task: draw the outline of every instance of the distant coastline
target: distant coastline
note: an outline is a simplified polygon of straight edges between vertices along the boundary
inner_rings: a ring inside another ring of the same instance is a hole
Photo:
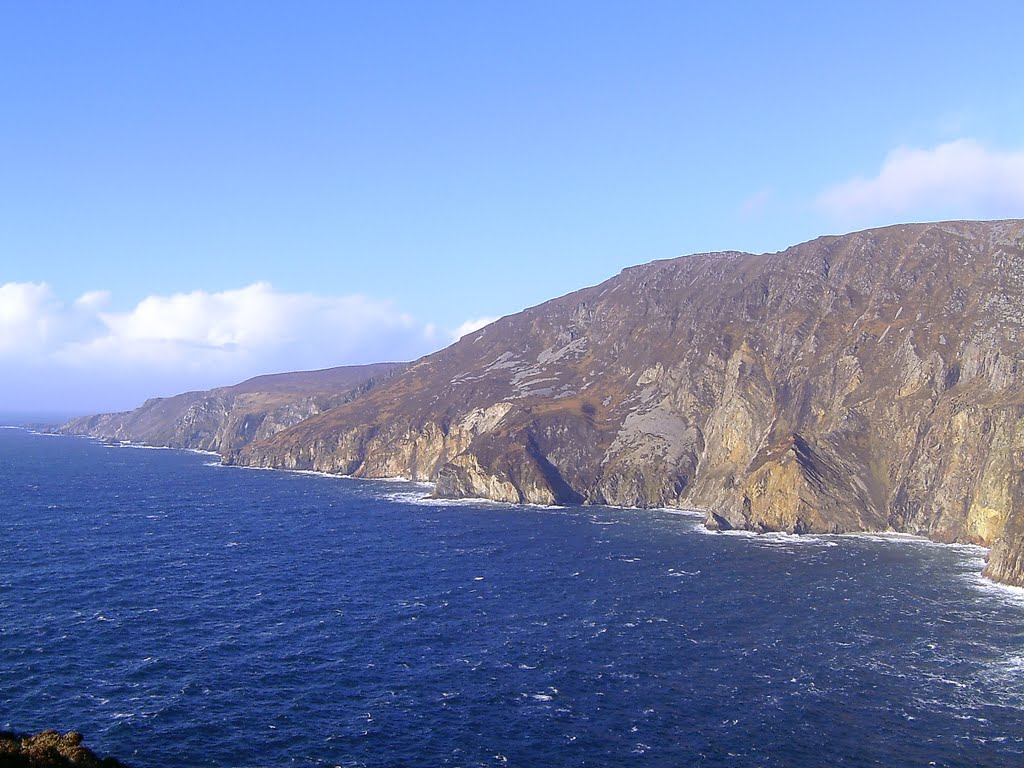
[[[39,410],[32,410],[28,411],[0,411],[0,426],[9,427],[36,428],[56,428],[70,420],[79,416],[78,412]]]

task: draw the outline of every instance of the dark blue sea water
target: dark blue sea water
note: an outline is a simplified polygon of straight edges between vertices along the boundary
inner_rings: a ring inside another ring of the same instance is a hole
[[[981,581],[982,550],[885,537],[756,537],[704,533],[697,518],[657,511],[514,508],[494,505],[421,503],[422,486],[216,467],[208,455],[111,447],[88,441],[0,429],[0,728],[30,731],[49,727],[84,731],[91,746],[142,767],[173,766],[1024,766],[1024,596]]]

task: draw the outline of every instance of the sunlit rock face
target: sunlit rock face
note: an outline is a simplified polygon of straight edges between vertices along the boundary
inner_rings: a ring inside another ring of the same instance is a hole
[[[499,320],[349,401],[282,429],[240,441],[219,439],[226,461],[255,466],[312,469],[371,477],[400,476],[435,481],[437,494],[530,503],[700,507],[713,527],[802,532],[901,531],[992,546],[987,575],[1011,583],[1024,583],[1024,518],[1021,479],[1024,468],[1024,391],[1021,380],[1024,328],[1024,221],[903,225],[816,240],[774,254],[706,253],[629,268],[608,281]]]
[[[1021,473],[1024,468],[1024,393],[1020,380],[1024,326],[1024,222],[1006,221],[905,225],[816,240],[775,254],[706,253],[630,268],[609,281],[505,318],[420,362],[366,396],[251,444],[228,460],[260,466],[298,467],[368,476],[396,475],[437,481],[437,494],[534,503],[604,503],[632,506],[698,506],[709,510],[708,525],[765,531],[824,532],[895,530],[993,546],[989,576],[1018,584],[1022,579]]]

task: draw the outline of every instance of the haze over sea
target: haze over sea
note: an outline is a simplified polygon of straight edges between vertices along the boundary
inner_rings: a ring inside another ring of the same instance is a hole
[[[424,486],[225,468],[203,454],[110,447],[96,442],[4,429],[0,439],[0,729],[80,729],[92,747],[138,766],[722,766],[1019,766],[1024,763],[1024,593],[981,580],[982,549],[882,536],[806,537],[709,534],[696,516],[668,512],[593,508],[549,509],[424,501]]]

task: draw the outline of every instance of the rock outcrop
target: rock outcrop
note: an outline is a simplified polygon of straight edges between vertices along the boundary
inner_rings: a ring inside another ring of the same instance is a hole
[[[6,768],[127,768],[124,763],[110,757],[100,758],[90,750],[82,745],[82,735],[76,732],[61,734],[55,731],[44,731],[34,735],[25,735],[8,732],[0,732],[0,766]]]
[[[405,368],[405,364],[383,363],[374,365],[341,367],[323,370],[259,376],[236,385],[200,392],[190,392],[166,398],[152,398],[133,411],[84,417],[73,420],[60,428],[62,433],[152,445],[230,453],[255,440],[267,439],[278,432],[326,410],[352,401]]]
[[[627,269],[615,278],[501,320],[426,358],[360,397],[266,436],[253,433],[249,441],[219,440],[226,462],[265,467],[313,469],[369,477],[396,476],[434,480],[438,496],[477,496],[511,502],[701,507],[711,527],[794,532],[902,531],[992,547],[986,574],[1003,582],[1024,584],[1024,351],[1024,221],[905,225],[818,239],[774,254],[714,253],[661,261]]]

